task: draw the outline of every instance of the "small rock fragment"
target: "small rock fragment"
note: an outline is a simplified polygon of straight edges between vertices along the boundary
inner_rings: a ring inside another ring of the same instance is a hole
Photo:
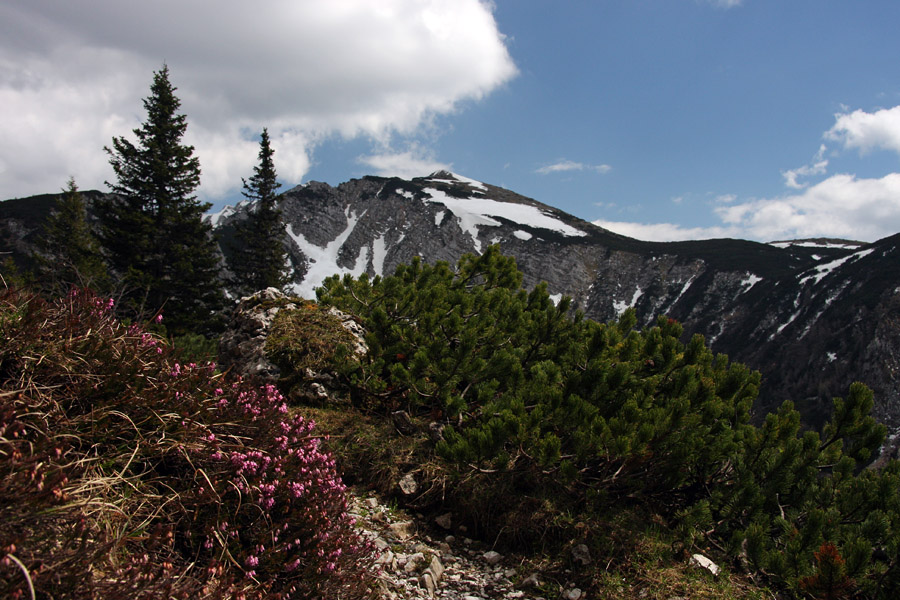
[[[400,479],[399,486],[404,495],[411,495],[416,493],[418,489],[418,486],[413,473],[407,473],[404,477]]]
[[[413,535],[415,528],[415,524],[411,521],[405,521],[390,524],[389,527],[390,531],[401,541],[407,539]]]
[[[499,563],[502,558],[502,555],[495,551],[491,550],[491,551],[486,552],[482,555],[484,559],[489,565],[493,566]]]
[[[446,530],[450,530],[452,526],[452,513],[446,513],[435,518],[435,523],[442,528]]]
[[[404,566],[404,570],[406,573],[410,573],[418,569],[421,564],[424,563],[424,554],[420,552],[417,552],[413,554],[408,556],[406,564]]]
[[[572,549],[572,557],[574,562],[583,566],[587,566],[591,563],[591,559],[588,547],[584,544],[579,544]]]
[[[690,564],[704,569],[710,572],[715,578],[721,569],[710,559],[700,554],[693,554],[690,560]]]

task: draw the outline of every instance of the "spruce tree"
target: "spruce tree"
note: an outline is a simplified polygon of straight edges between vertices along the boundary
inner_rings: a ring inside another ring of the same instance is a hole
[[[261,136],[258,163],[250,180],[243,180],[243,195],[251,202],[246,219],[236,225],[236,242],[230,255],[229,265],[233,275],[232,285],[241,295],[249,294],[268,287],[283,289],[291,280],[286,266],[287,254],[284,244],[284,225],[281,219],[281,212],[277,206],[277,190],[281,184],[277,182],[273,158],[274,151],[271,147],[268,132],[264,127]]]
[[[192,147],[181,142],[187,127],[186,116],[178,113],[180,102],[170,81],[168,67],[164,65],[154,76],[150,96],[143,101],[148,119],[133,132],[137,139],[137,145],[123,137],[113,138],[112,147],[105,148],[117,179],[115,183],[106,182],[115,196],[100,205],[101,237],[112,267],[124,288],[124,295],[132,311],[139,315],[152,313],[163,308],[170,333],[176,334],[207,329],[212,325],[214,312],[222,307],[223,297],[218,278],[219,262],[210,226],[201,218],[211,205],[199,202],[194,194],[200,180],[200,165]]]
[[[56,292],[63,291],[73,285],[103,290],[107,284],[107,270],[103,261],[99,244],[87,220],[85,202],[77,187],[74,178],[70,178],[62,195],[58,199],[54,209],[44,224],[43,233],[38,240],[38,252],[36,256],[38,278],[44,286]]]

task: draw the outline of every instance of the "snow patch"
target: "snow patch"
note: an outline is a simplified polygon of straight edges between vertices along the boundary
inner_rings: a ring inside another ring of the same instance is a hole
[[[856,249],[861,247],[862,243],[848,241],[846,242],[831,242],[808,240],[797,240],[795,241],[788,241],[770,242],[769,245],[780,248],[798,247],[811,248],[834,249]]]
[[[501,223],[491,218],[491,216],[500,217],[533,228],[552,230],[569,237],[583,237],[587,234],[545,213],[536,207],[528,205],[510,203],[475,197],[464,199],[454,198],[439,190],[432,188],[423,189],[429,196],[423,202],[442,204],[456,216],[462,230],[470,235],[477,251],[481,253],[481,244],[478,238],[478,227],[483,226],[499,227]]]
[[[800,284],[803,285],[809,280],[813,280],[813,285],[817,284],[827,275],[845,263],[851,260],[858,260],[872,253],[875,249],[871,248],[835,260],[821,265],[817,265],[814,269],[814,273],[805,276],[800,279]]]
[[[414,200],[416,196],[412,192],[398,188],[398,189],[395,190],[395,193],[410,200]]]
[[[613,308],[617,317],[620,317],[629,308],[635,306],[640,297],[643,295],[643,290],[639,287],[637,287],[631,300],[630,303],[625,301],[613,301]]]
[[[670,304],[670,307],[675,305],[681,297],[685,294],[692,284],[695,279],[696,279],[697,275],[692,275],[685,284],[679,293],[675,298]]]
[[[513,236],[521,240],[526,241],[530,240],[534,236],[530,233],[522,230],[517,230],[513,232]]]
[[[451,185],[457,183],[465,183],[474,188],[480,192],[486,192],[487,188],[484,183],[478,181],[455,173],[450,173],[452,179],[447,179],[431,177],[427,180],[433,182],[450,184]]]
[[[236,212],[236,209],[230,205],[227,205],[219,211],[214,213],[207,213],[204,218],[213,228],[217,227],[220,221],[232,215]]]
[[[826,356],[827,356],[827,360],[829,363],[833,362],[837,359],[837,355],[836,354],[832,352],[828,352]]]
[[[350,213],[349,207],[344,211],[347,218],[347,226],[338,236],[324,247],[317,246],[306,240],[302,234],[294,233],[290,223],[286,228],[288,234],[308,259],[308,270],[302,282],[292,286],[292,292],[304,298],[315,298],[315,288],[319,287],[326,278],[336,274],[342,275],[348,273],[354,276],[361,275],[365,270],[368,254],[368,248],[363,246],[353,268],[349,269],[338,266],[337,262],[340,249],[352,233],[360,218],[354,213]]]
[[[755,284],[763,280],[764,279],[752,273],[748,272],[746,278],[740,282],[741,287],[746,287],[744,293],[748,292]]]
[[[556,305],[558,306],[561,300],[562,300],[563,294],[561,293],[557,293],[559,294],[555,294],[549,295],[550,300]]]
[[[434,221],[436,227],[439,227],[443,219],[445,212],[446,211],[440,211],[435,214]]]
[[[383,275],[384,263],[387,254],[386,237],[384,234],[373,241],[372,254],[372,260],[374,273],[377,275]]]

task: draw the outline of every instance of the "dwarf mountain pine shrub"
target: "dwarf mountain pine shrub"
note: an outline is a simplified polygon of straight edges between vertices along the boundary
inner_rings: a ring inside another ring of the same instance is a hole
[[[165,342],[137,326],[125,327],[114,318],[112,302],[78,290],[52,303],[11,289],[0,295],[0,466],[0,597],[107,598],[364,598],[369,548],[356,534],[346,510],[346,493],[329,454],[322,450],[312,422],[289,414],[282,398],[273,387],[258,388],[240,380],[225,383],[212,364],[183,363]]]
[[[892,598],[900,595],[900,464],[893,462],[879,471],[863,469],[883,440],[885,429],[871,418],[872,392],[855,383],[846,399],[835,398],[832,419],[821,432],[802,430],[799,414],[789,401],[757,427],[749,419],[759,385],[759,374],[710,351],[700,335],[682,342],[683,327],[666,317],[638,332],[634,312],[626,311],[616,323],[600,324],[571,313],[567,299],[555,306],[542,284],[527,292],[513,260],[492,246],[481,256],[464,256],[454,268],[446,263],[429,265],[417,260],[386,277],[330,278],[319,291],[319,300],[357,316],[367,329],[370,352],[352,377],[358,400],[383,413],[401,408],[444,425],[443,438],[433,446],[460,489],[447,491],[488,536],[544,543],[549,529],[574,522],[573,533],[596,545],[604,520],[612,513],[635,506],[657,516],[682,543],[720,551],[790,593],[847,593],[866,598]]]

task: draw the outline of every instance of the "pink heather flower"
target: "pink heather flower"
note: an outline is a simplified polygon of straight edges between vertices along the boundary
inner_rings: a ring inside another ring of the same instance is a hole
[[[253,555],[249,555],[245,561],[245,563],[248,567],[252,568],[258,566],[259,562],[258,557],[257,557]]]
[[[161,323],[163,319],[163,317],[161,313],[157,315],[154,320],[157,323]]]

